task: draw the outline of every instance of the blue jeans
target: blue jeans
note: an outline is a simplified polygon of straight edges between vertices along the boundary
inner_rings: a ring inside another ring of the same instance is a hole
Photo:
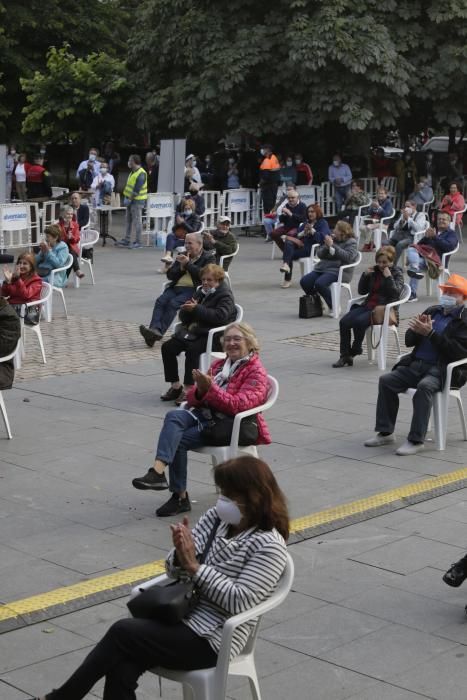
[[[335,187],[335,198],[336,214],[339,213],[347,197],[350,190],[350,186],[343,187]]]
[[[141,243],[142,225],[142,215],[145,205],[145,201],[131,201],[126,208],[126,228],[124,240],[130,243],[131,239],[131,232],[134,224],[136,237],[135,239],[137,243]]]
[[[176,237],[174,233],[169,233],[167,236],[166,240],[166,244],[165,248],[166,252],[172,252],[176,247],[185,245],[183,240]]]
[[[290,241],[286,240],[284,244],[283,255],[283,261],[289,265],[290,269],[290,273],[285,273],[285,280],[289,281],[292,278],[293,262],[298,259],[310,256],[311,248],[311,243],[307,244],[306,239],[304,242],[304,246],[300,248]]]
[[[306,295],[317,292],[324,300],[330,309],[332,309],[332,300],[330,288],[331,284],[337,281],[338,277],[338,272],[333,272],[313,271],[300,279],[300,284]]]
[[[97,205],[101,207],[104,203],[104,196],[107,195],[111,195],[112,193],[112,186],[110,182],[106,181],[105,180],[102,184],[101,188],[97,191]]]
[[[183,303],[192,297],[195,289],[191,287],[179,286],[181,287],[169,287],[156,299],[150,324],[150,328],[159,332],[163,335],[169,327]]]
[[[409,247],[407,251],[407,255],[408,265],[409,269],[418,270],[426,270],[426,263],[423,257],[419,255],[419,254],[415,248]],[[413,294],[416,296],[418,287],[419,279],[411,277],[409,279],[409,285]]]
[[[277,215],[275,218],[265,217],[263,217],[262,223],[265,229],[268,238],[270,238],[274,229],[275,226],[278,220],[278,219]]]
[[[187,478],[187,451],[200,446],[204,444],[201,437],[201,430],[205,427],[206,423],[185,409],[176,409],[168,412],[165,417],[164,422],[158,441],[155,454],[156,458],[169,466],[169,488],[174,493],[180,494],[186,490]]]

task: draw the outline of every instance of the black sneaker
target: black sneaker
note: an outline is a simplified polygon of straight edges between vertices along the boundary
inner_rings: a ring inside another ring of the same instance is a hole
[[[450,569],[445,573],[443,577],[443,581],[447,584],[453,587],[459,587],[464,581],[467,577],[467,555],[460,560],[452,565]]]
[[[165,474],[160,474],[150,467],[146,475],[133,479],[132,482],[133,487],[140,490],[163,490],[168,489],[169,486]]]
[[[191,504],[189,499],[188,492],[185,498],[181,499],[177,493],[173,493],[170,499],[164,504],[155,511],[155,514],[159,517],[165,517],[172,516],[191,511]]]
[[[148,347],[153,347],[156,341],[161,340],[162,336],[160,333],[144,326],[145,325],[139,325],[139,332],[143,337]]]

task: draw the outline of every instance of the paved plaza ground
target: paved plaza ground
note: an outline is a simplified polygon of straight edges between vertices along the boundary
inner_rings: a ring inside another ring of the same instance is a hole
[[[158,398],[165,388],[159,348],[147,349],[138,332],[138,324],[148,322],[164,278],[156,273],[161,253],[151,248],[130,251],[98,246],[95,253],[96,287],[86,278],[79,289],[67,288],[68,322],[56,302],[54,323],[43,325],[48,364],[42,366],[33,338],[13,390],[4,393],[14,438],[9,442],[0,429],[0,603],[5,604],[162,559],[170,545],[169,521],[155,518],[154,510],[167,496],[133,490],[130,479],[146,472],[167,405]],[[467,500],[465,490],[459,489],[312,537],[296,535],[290,548],[297,569],[293,589],[286,603],[263,620],[256,654],[263,700],[415,700],[422,698],[457,700],[467,694],[467,619],[464,615],[467,590],[450,588],[441,581],[442,572],[466,551]],[[274,444],[260,449],[288,498],[293,519],[467,467],[467,455],[454,405],[451,410],[447,450],[439,453],[429,441],[424,452],[412,457],[396,457],[393,447],[366,449],[362,442],[373,433],[378,370],[362,355],[353,368],[333,369],[330,364],[338,358],[338,322],[328,317],[306,320],[298,319],[299,266],[290,289],[281,289],[278,256],[271,262],[271,248],[259,238],[240,236],[240,252],[231,267],[234,294],[261,340],[263,362],[280,383],[279,401],[266,416]],[[23,619],[0,635],[0,700],[21,700],[47,691],[64,680],[113,621],[126,614],[126,598],[118,591],[77,611],[68,607],[63,614],[23,626]],[[214,502],[216,496],[207,459],[190,454],[188,488],[193,505],[192,522]],[[142,700],[159,697],[156,678],[146,674],[137,695]],[[230,700],[249,699],[248,685],[239,678],[228,685]],[[410,401],[402,401],[397,439],[405,439],[411,412]],[[420,283],[420,302],[402,307],[402,322],[430,304]],[[451,271],[466,274],[466,247],[453,259]],[[163,698],[182,698],[180,686],[163,681]],[[373,259],[367,254],[355,279]],[[102,697],[102,683],[89,697]]]

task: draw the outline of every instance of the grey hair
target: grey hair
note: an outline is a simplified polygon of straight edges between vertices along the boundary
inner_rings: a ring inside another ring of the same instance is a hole
[[[204,240],[202,234],[198,232],[192,232],[185,235],[190,236],[195,240],[202,245]]]
[[[62,216],[65,214],[70,212],[74,214],[74,210],[72,206],[70,205],[65,205],[60,207],[60,215]]]

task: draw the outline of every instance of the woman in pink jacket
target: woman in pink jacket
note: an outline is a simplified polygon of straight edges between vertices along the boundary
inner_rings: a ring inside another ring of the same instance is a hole
[[[259,406],[266,401],[268,389],[267,373],[259,358],[259,344],[251,327],[243,323],[233,323],[226,327],[223,340],[226,359],[215,361],[207,374],[193,369],[194,386],[187,392],[187,407],[170,411],[166,414],[157,445],[154,464],[143,477],[133,478],[132,485],[138,489],[164,490],[170,488],[172,496],[166,503],[155,511],[159,517],[175,515],[192,510],[186,489],[187,473],[187,451],[205,445],[225,445],[230,443],[234,415]],[[243,420],[240,432],[239,445],[270,444],[271,438],[267,425],[261,413]],[[170,486],[164,472],[169,465]]]
[[[440,210],[449,214],[455,225],[462,225],[462,216],[459,212],[463,210],[465,206],[465,201],[463,196],[459,190],[456,182],[452,182],[450,185],[449,192],[442,200],[440,206]]]

